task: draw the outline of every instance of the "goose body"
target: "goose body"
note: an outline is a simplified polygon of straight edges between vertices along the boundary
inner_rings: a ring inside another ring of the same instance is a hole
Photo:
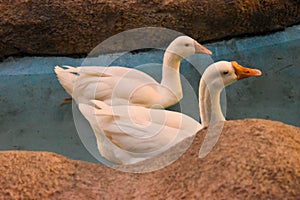
[[[72,97],[77,103],[86,103],[90,100],[96,99],[104,102],[109,105],[136,105],[155,108],[156,107],[168,107],[178,102],[182,97],[182,89],[180,79],[180,64],[181,60],[196,53],[212,54],[210,51],[188,36],[181,36],[174,39],[165,51],[163,62],[162,82],[160,84],[147,74],[133,68],[128,68],[119,66],[105,67],[96,66],[78,67],[77,68],[68,66],[64,68],[57,66],[55,68],[55,72],[59,81],[64,88]]]
[[[84,104],[79,104],[79,108],[92,127],[97,140],[98,149],[101,155],[110,161],[117,164],[132,164],[150,157],[152,157],[166,150],[170,147],[187,137],[193,136],[195,132],[201,128],[201,125],[195,120],[189,116],[180,114],[175,112],[157,109],[151,109],[140,106],[126,106],[122,105],[118,106],[109,106],[100,101],[92,100],[95,106]]]
[[[206,127],[211,123],[225,120],[221,110],[220,101],[220,94],[224,87],[240,79],[252,76],[258,76],[262,74],[259,70],[242,67],[238,63],[234,62],[220,61],[209,66],[205,71],[200,81],[199,90],[199,106],[202,125],[187,115],[177,112],[148,108],[132,105],[110,106],[103,102],[96,100],[92,100],[92,105],[84,104],[79,103],[79,108],[82,113],[89,122],[96,136],[99,152],[107,159],[117,164],[132,164],[145,159],[150,158],[163,152],[186,138],[193,136],[202,128]]]

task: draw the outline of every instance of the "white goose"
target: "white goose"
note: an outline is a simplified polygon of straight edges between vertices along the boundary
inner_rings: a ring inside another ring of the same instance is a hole
[[[136,69],[116,66],[112,67],[101,67],[97,66],[81,67],[77,67],[77,68],[66,66],[67,70],[57,66],[55,68],[55,72],[60,83],[64,88],[72,97],[77,103],[82,103],[94,99],[102,101],[109,105],[129,105],[127,104],[149,107],[158,107],[158,108],[171,106],[181,100],[182,96],[182,89],[180,79],[180,64],[181,60],[196,53],[212,54],[210,51],[188,36],[178,36],[168,47],[164,55],[162,77],[161,83],[156,82],[152,77]]]
[[[198,122],[186,115],[176,112],[130,105],[110,106],[101,101],[91,100],[96,107],[85,104],[79,104],[79,108],[82,113],[89,122],[96,136],[99,152],[107,159],[114,163],[123,165],[128,164],[132,164],[137,162],[154,156],[162,152],[186,138],[194,135],[202,128],[207,127],[209,123],[212,123],[225,120],[221,110],[220,101],[220,94],[224,87],[238,80],[252,76],[261,76],[261,70],[247,68],[243,67],[236,62],[220,61],[209,66],[205,71],[201,79],[199,89],[199,103],[202,125]]]

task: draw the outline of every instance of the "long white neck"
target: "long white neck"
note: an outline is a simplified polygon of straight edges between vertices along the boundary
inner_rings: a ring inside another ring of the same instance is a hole
[[[207,127],[210,123],[214,123],[220,121],[225,121],[225,118],[222,112],[220,102],[220,95],[223,88],[221,89],[217,89],[213,87],[206,84],[204,79],[201,79],[200,83],[199,92],[199,107],[200,111],[201,123],[202,127]]]
[[[164,55],[163,65],[162,70],[162,76],[161,85],[165,87],[171,91],[173,93],[174,93],[179,100],[182,98],[182,89],[180,77],[180,63],[182,59],[183,58],[173,53],[171,53],[166,51]]]

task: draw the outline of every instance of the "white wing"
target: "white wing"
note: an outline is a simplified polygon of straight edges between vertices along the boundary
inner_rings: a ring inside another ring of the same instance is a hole
[[[116,146],[122,150],[133,154],[135,158],[141,158],[145,159],[156,155],[167,150],[169,148],[175,145],[184,139],[188,137],[194,136],[201,126],[200,124],[193,119],[183,114],[175,112],[163,110],[152,109],[136,106],[119,106],[111,107],[100,101],[94,101],[96,107],[79,103],[79,107],[84,116],[88,119],[96,135],[99,134],[106,137],[111,143],[111,144]],[[110,157],[106,159],[112,160]]]
[[[133,68],[119,67],[116,66],[112,67],[99,67],[95,66],[79,67],[64,66],[64,68],[56,66],[55,69],[58,79],[67,92],[74,98],[77,103],[87,103],[89,100],[94,99],[100,100],[110,105],[125,105],[129,104],[144,105],[148,107],[157,102],[161,99],[160,89],[161,85],[157,82],[149,75]]]

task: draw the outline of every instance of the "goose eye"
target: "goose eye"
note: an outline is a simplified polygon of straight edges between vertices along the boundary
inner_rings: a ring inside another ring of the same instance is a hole
[[[227,75],[229,72],[230,71],[225,71],[224,70],[223,75]]]
[[[187,47],[190,45],[187,43],[184,45]]]

